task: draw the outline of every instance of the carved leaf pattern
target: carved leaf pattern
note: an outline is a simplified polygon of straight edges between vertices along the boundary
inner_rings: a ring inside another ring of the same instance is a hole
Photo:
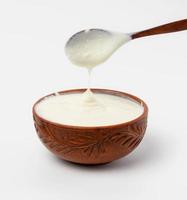
[[[36,131],[37,131],[40,138],[43,142],[47,146],[54,151],[58,153],[66,154],[71,152],[80,151],[80,152],[89,156],[93,155],[93,152],[95,152],[94,156],[95,155],[99,155],[101,153],[105,153],[106,151],[106,144],[109,143],[113,143],[121,145],[121,146],[129,149],[130,150],[134,149],[141,141],[143,137],[146,127],[146,122],[144,121],[141,123],[132,125],[127,127],[127,129],[119,132],[120,133],[115,133],[109,134],[98,139],[94,135],[80,135],[68,137],[63,137],[62,141],[58,141],[58,139],[54,137],[52,132],[49,128],[48,126],[45,126],[39,122],[34,119]]]

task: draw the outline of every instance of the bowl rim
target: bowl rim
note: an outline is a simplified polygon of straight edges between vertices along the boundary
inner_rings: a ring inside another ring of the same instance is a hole
[[[35,102],[32,108],[33,117],[34,116],[35,116],[40,119],[40,120],[57,127],[63,128],[76,129],[81,129],[85,130],[94,129],[107,129],[116,128],[122,126],[127,126],[127,125],[135,123],[141,120],[142,119],[147,118],[148,112],[148,107],[146,103],[141,99],[138,97],[125,92],[120,91],[111,89],[95,88],[90,88],[93,92],[97,93],[101,93],[106,94],[118,96],[123,98],[125,97],[135,101],[135,102],[140,104],[144,109],[142,114],[138,117],[134,119],[127,122],[110,125],[96,126],[82,126],[63,124],[59,123],[48,120],[42,117],[38,114],[37,113],[35,109],[37,104],[39,103],[46,98],[50,96],[54,96],[57,94],[67,94],[78,93],[83,92],[87,90],[87,88],[82,88],[78,89],[69,89],[53,93],[47,95],[43,97],[42,97]]]

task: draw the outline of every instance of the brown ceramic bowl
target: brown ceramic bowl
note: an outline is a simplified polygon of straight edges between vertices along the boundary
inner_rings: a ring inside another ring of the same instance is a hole
[[[98,93],[103,93],[128,98],[140,104],[144,107],[144,111],[142,115],[137,118],[133,120],[128,122],[115,125],[104,126],[94,127],[86,127],[66,125],[55,123],[47,120],[41,117],[35,112],[35,105],[45,98],[45,97],[42,98],[35,103],[33,107],[33,114],[35,126],[38,135],[41,140],[46,147],[57,156],[62,159],[76,163],[85,164],[100,164],[107,163],[125,156],[134,150],[138,145],[141,141],[144,135],[147,125],[148,106],[140,99],[132,95],[122,92],[112,90],[104,89],[92,89],[93,92]],[[70,90],[59,92],[61,94],[77,93],[85,91],[85,89],[76,89],[74,90]]]

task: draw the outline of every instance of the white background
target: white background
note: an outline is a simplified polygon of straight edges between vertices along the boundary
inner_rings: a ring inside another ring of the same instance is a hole
[[[131,93],[140,97],[146,101],[149,106],[149,125],[144,139],[139,147],[131,155],[107,165],[92,167],[78,166],[59,160],[46,150],[37,137],[33,126],[31,109],[34,102],[39,98],[47,94],[65,89],[86,87],[87,81],[87,74],[86,70],[71,65],[64,54],[64,45],[68,38],[74,33],[80,30],[95,27],[124,32],[132,32],[148,28],[187,17],[187,0],[159,0],[155,1],[145,0],[69,0],[65,1],[61,0],[19,0],[15,1],[1,0],[0,5],[0,118],[0,199],[5,200],[17,199],[22,200],[71,200],[75,199],[88,200],[98,199],[133,200],[187,199],[187,116],[187,92],[186,88],[187,82],[187,31],[138,39],[129,43],[118,51],[104,64],[96,68],[93,73],[92,87],[116,89]]]

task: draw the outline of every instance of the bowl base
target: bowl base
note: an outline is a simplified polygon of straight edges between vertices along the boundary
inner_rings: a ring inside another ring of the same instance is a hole
[[[91,167],[94,166],[92,167],[97,166],[106,165],[111,163],[113,161],[101,163],[80,163],[66,160],[59,158],[63,161],[69,163],[73,165],[81,166],[85,167],[83,166],[88,167],[86,166]]]

